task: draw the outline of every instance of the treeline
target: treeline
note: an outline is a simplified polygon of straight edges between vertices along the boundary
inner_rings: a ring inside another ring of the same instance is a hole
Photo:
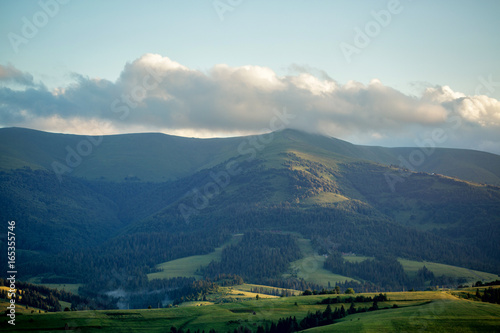
[[[410,281],[402,266],[397,260],[396,258],[386,257],[379,257],[373,260],[367,260],[355,263],[344,260],[339,252],[334,252],[328,256],[324,263],[324,268],[341,275],[357,278],[369,281],[379,286],[385,290],[401,290],[409,285]]]
[[[477,281],[473,286],[477,287],[486,286],[491,286],[500,285],[500,280],[497,280],[493,281],[484,283],[481,281]]]
[[[169,332],[172,333],[205,333],[205,330],[200,330],[192,331],[189,329],[186,331],[185,331],[181,328],[178,329],[174,326],[172,326]],[[217,331],[213,329],[208,330],[210,331],[206,331],[209,333],[217,333]],[[251,330],[248,329],[243,332],[247,333],[252,333]]]
[[[49,288],[45,286],[28,283],[20,281],[16,281],[16,287],[19,292],[16,295],[16,303],[31,306],[51,312],[62,311],[59,301],[71,303],[71,310],[91,310],[112,309],[116,308],[116,299],[105,295],[98,295],[92,298],[79,296],[67,291]],[[0,298],[8,299],[8,292],[4,290],[0,290]],[[0,278],[0,285],[5,286],[9,286],[11,282]]]
[[[263,287],[252,287],[250,291],[254,293],[271,295],[275,296],[288,297],[293,296],[296,294],[294,292],[286,289],[282,289]]]
[[[18,288],[18,292],[13,295],[9,295],[9,293],[5,290],[0,290],[0,298],[5,299],[15,299],[16,304],[30,306],[50,312],[54,312],[61,311],[61,306],[58,299],[51,294],[47,295],[43,295],[33,290],[19,290]]]
[[[244,284],[244,280],[241,276],[233,274],[227,274],[223,273],[225,274],[220,274],[213,277],[212,280],[221,286],[231,286]]]
[[[230,236],[224,232],[208,234],[200,231],[189,233],[182,232],[176,233],[140,233],[122,236],[106,243],[99,247],[86,250],[68,250],[54,256],[40,256],[36,262],[32,259],[20,260],[23,272],[27,273],[31,276],[41,276],[44,283],[84,283],[79,294],[91,296],[118,289],[122,289],[129,292],[147,289],[149,285],[147,274],[154,271],[154,266],[159,263],[197,254],[210,253]],[[43,277],[48,272],[52,272],[52,276],[48,279]]]
[[[389,300],[386,294],[384,294],[380,293],[380,294],[373,297],[367,296],[359,295],[355,297],[350,296],[348,297],[342,297],[338,296],[334,298],[328,298],[324,299],[317,304],[329,304],[348,303],[352,303],[375,302],[384,302]]]
[[[479,287],[476,291],[474,295],[468,292],[466,293],[457,293],[458,296],[469,300],[487,302],[496,304],[500,304],[500,288],[494,288],[490,287],[488,288],[483,290],[483,293],[481,293]],[[494,281],[497,282],[499,281]]]
[[[197,280],[192,277],[178,277],[166,279],[155,279],[148,282],[144,289],[134,291],[122,292],[118,302],[127,307],[134,309],[153,307],[163,307],[175,305],[188,301],[206,301],[209,295],[219,292],[222,286],[230,286],[243,284],[244,280],[239,276],[226,274],[222,274],[210,279]]]
[[[478,288],[476,292],[476,297],[478,297],[481,301],[486,302],[500,304],[500,288],[494,288],[490,287],[484,290],[482,296],[480,293]]]
[[[369,205],[358,201],[350,200],[343,202],[339,202],[333,207],[314,206],[308,209],[295,204],[286,202],[274,205],[262,205],[226,204],[223,209],[212,209],[208,208],[202,212],[212,221],[217,221],[218,225],[231,226],[235,232],[242,232],[250,226],[256,229],[270,229],[296,231],[313,241],[316,248],[324,247],[330,250],[345,252],[365,253],[375,256],[390,256],[397,252],[399,257],[420,261],[424,260],[443,263],[484,271],[495,272],[499,269],[500,261],[490,253],[483,252],[479,249],[479,245],[459,243],[431,233],[420,231],[393,223],[386,216]],[[486,258],[478,263],[477,257]],[[342,239],[341,242],[329,241]]]
[[[319,310],[314,313],[309,312],[299,323],[295,317],[291,317],[279,319],[277,323],[272,322],[270,326],[265,327],[261,325],[257,328],[257,332],[268,333],[296,332],[312,328],[334,324],[336,320],[342,319],[349,315],[371,311],[379,310],[378,301],[374,299],[371,307],[356,307],[352,301],[350,307],[346,310],[342,304],[340,308],[332,309],[329,303],[326,309],[322,312]]]
[[[407,289],[424,289],[429,286],[435,286],[437,285],[449,287],[457,285],[465,282],[466,278],[456,278],[444,275],[437,276],[424,265],[417,273],[414,277],[410,278],[405,272],[400,262],[395,257],[380,256],[373,259],[369,259],[359,262],[350,262],[344,259],[339,252],[332,252],[324,262],[324,268],[329,270],[334,273],[368,281],[370,284],[364,284],[364,288],[358,289],[363,292],[369,291],[365,289],[381,289],[387,291],[393,291]]]
[[[317,327],[334,324],[338,320],[353,314],[379,310],[378,302],[374,301],[371,307],[356,307],[353,302],[347,310],[346,310],[342,304],[340,308],[332,309],[329,303],[324,311],[317,310],[315,313],[310,312],[299,322],[295,316],[281,318],[276,322],[272,321],[270,324],[258,326],[256,332],[259,333],[286,333],[297,332]],[[253,331],[246,327],[242,326],[233,330],[233,333],[250,333]],[[189,333],[190,330],[185,331],[171,326],[170,333]],[[216,333],[216,330],[210,330],[210,333]]]
[[[254,282],[262,281],[268,278],[278,277],[288,269],[289,263],[300,258],[301,254],[295,238],[290,235],[267,232],[254,231],[245,233],[241,241],[237,244],[229,246],[223,249],[220,262],[213,261],[203,270],[204,276],[211,277],[223,273],[236,274],[242,277],[247,281]]]
[[[289,277],[291,278],[283,278],[279,277],[277,278],[267,278],[257,281],[260,284],[279,288],[299,290],[302,291],[309,289],[310,290],[318,290],[324,287],[321,285],[305,281],[304,279],[295,278]]]
[[[365,197],[366,201],[393,221],[399,221],[412,227],[422,224],[434,225],[435,235],[459,244],[466,244],[477,253],[477,257],[490,259],[494,265],[488,264],[477,266],[473,262],[473,257],[470,252],[459,258],[449,254],[436,256],[446,263],[464,267],[476,266],[478,270],[498,273],[500,249],[500,244],[497,239],[500,232],[500,207],[498,203],[500,198],[498,187],[492,187],[488,189],[445,177],[432,176],[424,173],[416,173],[395,184],[395,191],[391,191],[387,178],[387,168],[379,165],[364,163],[351,163],[345,174],[350,183]],[[405,215],[412,211],[407,222],[395,217]],[[407,243],[413,247],[415,244],[411,242]],[[436,261],[429,257],[428,261]]]
[[[217,293],[221,287],[216,283],[209,280],[197,280],[186,286],[172,291],[168,295],[175,299],[172,305],[176,305],[188,301],[206,301],[206,295]]]

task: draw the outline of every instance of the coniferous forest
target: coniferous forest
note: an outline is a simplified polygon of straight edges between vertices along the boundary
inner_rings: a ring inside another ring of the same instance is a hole
[[[5,220],[16,218],[16,232],[24,236],[17,239],[17,264],[21,281],[34,278],[41,283],[79,283],[81,297],[95,298],[121,290],[129,295],[149,291],[146,300],[131,295],[126,301],[141,307],[149,303],[196,298],[226,283],[216,278],[226,274],[235,276],[247,283],[264,284],[272,287],[319,291],[337,286],[362,291],[386,291],[422,289],[435,285],[454,286],[465,283],[461,279],[431,272],[425,267],[410,277],[398,262],[398,258],[447,264],[486,272],[499,273],[500,253],[498,246],[500,188],[422,172],[410,172],[393,192],[386,182],[387,173],[402,172],[398,167],[379,164],[357,157],[364,154],[363,149],[354,154],[340,142],[288,130],[277,134],[271,145],[251,159],[235,155],[181,177],[145,182],[138,177],[128,176],[121,180],[111,180],[103,176],[79,177],[67,175],[60,182],[49,169],[26,167],[0,171],[0,216]],[[330,286],[310,282],[294,275],[290,264],[305,257],[298,243],[298,238],[310,240],[313,252],[326,257],[323,267],[330,272],[358,280],[338,281]],[[196,274],[206,282],[196,282],[190,277],[162,281],[148,280],[148,274],[158,272],[157,264],[192,256],[209,254],[223,246],[220,258],[198,268]],[[353,263],[342,259],[341,252],[365,255],[372,259]],[[230,176],[226,166],[238,164],[238,172]],[[237,243],[231,242],[235,234],[243,235]]]

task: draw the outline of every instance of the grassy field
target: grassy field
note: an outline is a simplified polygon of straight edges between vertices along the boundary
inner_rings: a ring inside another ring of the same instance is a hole
[[[259,298],[279,298],[279,296],[270,295],[266,294],[250,292],[245,290],[240,289],[236,287],[234,289],[233,287],[227,297],[235,299],[235,298],[242,299],[250,300],[251,299],[256,299],[256,296],[259,295]]]
[[[67,292],[71,292],[73,294],[78,295],[78,290],[81,285],[82,287],[82,284],[49,284],[43,283],[45,284],[40,284],[49,288],[67,291]]]
[[[321,192],[321,193],[313,197],[308,198],[302,202],[305,204],[312,204],[327,205],[347,200],[349,200],[348,198],[339,194],[337,194],[329,192]]]
[[[194,277],[198,279],[203,277],[195,273],[200,267],[208,265],[212,260],[219,261],[220,259],[223,248],[231,244],[234,244],[240,240],[241,240],[242,234],[235,234],[230,240],[220,247],[216,248],[214,252],[204,255],[199,255],[182,258],[170,261],[158,265],[155,267],[163,271],[148,274],[148,280],[181,277]]]
[[[496,332],[500,331],[500,306],[487,303],[472,302],[451,300],[438,300],[415,307],[400,308],[395,310],[381,311],[369,313],[356,314],[345,318],[338,323],[332,325],[310,329],[306,332],[329,332],[333,331],[338,332]]]
[[[255,288],[263,288],[268,291],[275,290],[275,289],[284,290],[291,292],[295,295],[299,295],[302,294],[302,291],[292,289],[280,288],[266,286],[262,285],[252,284],[245,284],[241,285],[235,286],[233,288],[237,290],[246,291],[250,291]]]
[[[34,314],[20,312],[16,319],[15,330],[6,324],[7,317],[0,319],[0,331],[47,332],[61,331],[66,326],[70,329],[86,332],[97,330],[101,332],[166,332],[172,326],[179,328],[194,330],[200,329],[206,331],[213,328],[220,332],[231,331],[240,326],[245,326],[256,332],[257,325],[265,325],[284,317],[295,316],[300,321],[306,314],[317,310],[324,311],[327,306],[316,304],[321,300],[332,295],[300,296],[284,298],[270,298],[214,305],[207,302],[167,309],[87,311]],[[379,303],[380,308],[390,308],[396,303],[400,308],[383,310],[351,315],[332,325],[313,329],[309,331],[325,332],[329,331],[342,332],[420,332],[424,331],[441,332],[455,331],[460,332],[500,332],[500,305],[463,300],[453,296],[450,292],[433,291],[431,292],[412,292],[388,293],[389,301]],[[369,306],[369,303],[358,304],[355,306]]]
[[[317,255],[312,248],[310,240],[302,238],[299,234],[298,244],[304,257],[291,263],[291,270],[297,277],[302,278],[309,282],[327,286],[329,281],[333,285],[337,282],[343,282],[346,280],[350,281],[355,279],[344,276],[331,273],[323,268],[325,257]],[[216,248],[214,252],[204,255],[191,256],[174,260],[157,265],[157,268],[163,271],[148,274],[149,280],[156,279],[179,277],[189,277],[202,278],[195,273],[200,267],[208,265],[213,260],[220,260],[223,248],[240,240],[242,236],[241,234],[235,235],[227,242],[223,246]],[[289,273],[284,276],[292,275]]]
[[[293,275],[304,279],[305,281],[322,285],[326,287],[330,281],[331,286],[334,286],[336,282],[345,282],[346,280],[351,281],[355,279],[333,273],[323,268],[323,265],[326,258],[317,254],[312,247],[310,239],[298,238],[298,244],[304,257],[291,263],[290,267],[291,273],[284,274],[283,276],[286,277]]]
[[[294,276],[301,278],[309,282],[325,286],[330,282],[330,286],[334,286],[336,282],[355,281],[359,281],[347,276],[335,274],[323,268],[323,265],[326,258],[317,254],[314,250],[309,239],[302,238],[301,235],[295,233],[298,237],[298,244],[304,257],[291,263],[290,267],[290,271],[283,275],[285,277]],[[189,277],[202,278],[196,272],[200,267],[208,265],[213,260],[220,260],[223,248],[231,244],[238,242],[241,238],[242,234],[233,235],[230,240],[213,252],[205,255],[199,255],[182,258],[156,265],[162,271],[148,274],[149,280],[156,279],[179,277]],[[458,278],[462,277],[466,278],[468,284],[475,282],[479,280],[486,281],[490,281],[500,279],[499,275],[467,269],[455,266],[448,265],[430,262],[421,262],[404,259],[398,259],[407,273],[410,277],[414,276],[424,265],[437,276],[446,275],[454,278]],[[372,257],[350,255],[342,257],[347,261],[354,262],[361,262]],[[69,291],[77,290],[79,285],[46,285],[59,289],[64,288]]]
[[[368,259],[373,259],[373,257],[360,256],[352,255],[345,255],[347,256],[343,256],[343,260],[344,259],[349,262],[353,262],[356,263],[361,262]]]
[[[468,284],[470,284],[479,280],[484,281],[491,281],[495,280],[500,279],[499,275],[478,271],[472,270],[465,268],[443,264],[436,263],[430,262],[422,262],[414,261],[403,259],[398,259],[402,265],[405,271],[411,277],[416,275],[417,271],[425,265],[429,270],[433,272],[435,276],[439,276],[443,275],[450,276],[454,278],[462,277],[466,279]]]
[[[466,284],[470,284],[480,280],[484,282],[500,279],[500,276],[495,274],[478,271],[460,267],[437,263],[429,262],[423,262],[415,261],[399,258],[398,260],[409,277],[413,277],[418,273],[416,272],[425,265],[429,270],[433,272],[436,277],[443,275],[449,276],[455,278],[464,278],[467,280]],[[342,257],[347,261],[352,262],[360,262],[369,259],[373,259],[372,257],[358,256],[346,256]]]
[[[24,315],[34,313],[41,313],[45,311],[43,310],[32,307],[26,307],[25,305],[21,305],[15,304],[16,310],[16,316],[17,314]],[[7,300],[1,300],[0,298],[0,307],[2,310],[2,318],[6,308],[11,305],[10,304]],[[4,322],[2,320],[2,327]]]

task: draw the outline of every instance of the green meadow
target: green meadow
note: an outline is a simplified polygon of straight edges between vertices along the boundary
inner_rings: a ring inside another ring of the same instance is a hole
[[[201,255],[191,256],[170,261],[158,265],[155,267],[161,271],[149,274],[148,275],[148,280],[181,277],[194,277],[198,279],[203,277],[195,272],[202,267],[207,265],[212,261],[220,261],[222,251],[226,246],[237,243],[241,240],[242,234],[234,234],[230,240],[210,253],[205,255]]]
[[[167,332],[172,327],[194,330],[206,330],[214,329],[220,332],[229,332],[243,325],[255,332],[259,325],[270,325],[271,321],[277,322],[281,318],[295,316],[299,322],[309,312],[322,311],[326,310],[326,305],[317,304],[319,301],[333,295],[317,295],[315,296],[298,296],[283,298],[266,298],[230,303],[176,307],[167,309],[117,310],[87,311],[32,314],[22,311],[18,312],[15,327],[7,325],[7,316],[0,321],[0,331],[19,332],[57,332],[66,329],[82,332],[96,331],[101,332]],[[381,310],[350,315],[332,325],[310,329],[315,332],[421,332],[425,331],[440,332],[456,331],[461,332],[495,332],[500,330],[500,305],[472,301],[461,299],[445,291],[430,291],[428,292],[403,292],[387,293],[389,301],[379,303]],[[357,307],[369,307],[371,303],[356,303]],[[335,303],[331,308],[342,306]],[[375,294],[363,294],[370,297]],[[349,304],[343,304],[346,309]],[[396,304],[399,308],[392,308]]]
[[[397,259],[402,265],[406,273],[411,277],[416,275],[417,271],[425,265],[427,269],[433,272],[435,276],[439,276],[444,275],[449,276],[455,278],[464,278],[468,281],[465,283],[469,284],[473,283],[477,281],[490,281],[499,279],[499,276],[495,274],[478,271],[460,267],[437,263],[429,262],[423,262],[413,261],[405,259]]]
[[[329,282],[332,287],[338,282],[353,281],[360,281],[351,277],[335,274],[323,268],[323,265],[326,258],[317,254],[314,250],[309,239],[305,239],[298,233],[298,237],[297,241],[302,253],[302,258],[291,263],[289,271],[282,276],[287,277],[293,276],[304,279],[305,281],[321,285],[327,287]],[[179,277],[188,277],[203,278],[196,272],[201,268],[208,265],[212,261],[220,261],[222,250],[227,246],[235,243],[241,240],[242,234],[235,234],[231,239],[211,253],[203,255],[191,256],[170,261],[160,264],[155,267],[161,271],[149,274],[148,275],[149,280],[156,279]],[[397,259],[402,265],[406,273],[412,278],[424,265],[437,276],[445,275],[455,278],[465,278],[468,285],[479,280],[484,281],[489,281],[500,279],[498,275],[455,266],[431,262],[422,262],[404,259]],[[346,261],[355,262],[359,262],[373,258],[364,256],[348,255],[343,257]],[[59,289],[66,288],[62,285],[54,285],[52,286]],[[66,290],[71,291],[72,285],[67,285]]]

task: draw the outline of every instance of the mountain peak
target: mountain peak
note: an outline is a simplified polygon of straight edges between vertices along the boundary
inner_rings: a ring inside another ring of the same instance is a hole
[[[113,135],[97,137],[51,133],[29,129],[12,127],[0,129],[0,170],[6,171],[27,166],[34,169],[54,170],[54,164],[58,164],[72,175],[93,179],[121,180],[130,175],[142,179],[156,182],[181,178],[203,169],[215,166],[241,154],[241,146],[246,137],[207,139],[188,138],[157,133],[148,133]],[[288,128],[273,133],[273,140],[265,139],[266,145],[260,145],[259,149],[265,149],[267,158],[284,151],[299,151],[310,155],[338,161],[364,161],[390,165],[400,165],[402,160],[410,160],[409,156],[419,148],[388,148],[356,145],[331,137]],[[436,148],[421,165],[410,165],[409,169],[433,173],[437,173],[476,182],[500,185],[500,156],[476,151],[456,149],[442,149]]]

